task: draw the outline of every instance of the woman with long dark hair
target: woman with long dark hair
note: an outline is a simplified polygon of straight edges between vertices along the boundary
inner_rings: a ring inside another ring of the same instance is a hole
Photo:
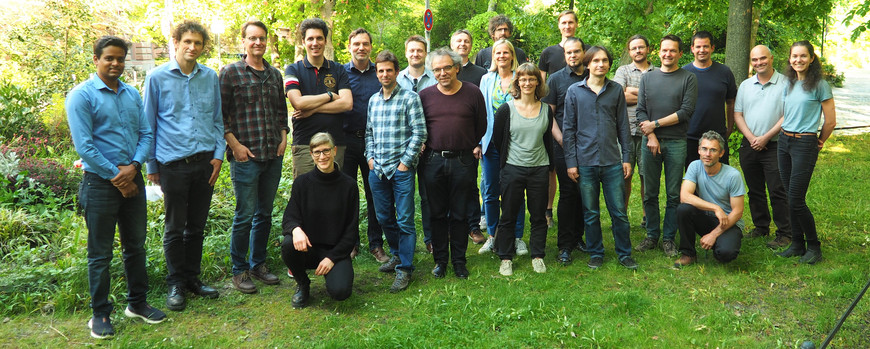
[[[783,94],[784,112],[781,135],[778,144],[778,160],[782,181],[787,193],[792,229],[792,244],[778,255],[784,257],[800,256],[800,263],[813,264],[821,260],[822,255],[814,218],[812,213],[806,203],[806,195],[819,152],[832,133],[836,123],[836,115],[834,101],[830,85],[823,79],[820,62],[814,51],[814,47],[807,41],[797,41],[790,48],[789,65],[785,72],[789,82]],[[819,133],[820,113],[825,118]]]

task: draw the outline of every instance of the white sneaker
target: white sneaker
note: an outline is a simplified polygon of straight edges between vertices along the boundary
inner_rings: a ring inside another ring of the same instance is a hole
[[[505,276],[509,276],[513,275],[512,266],[512,261],[510,260],[502,260],[500,265],[499,272],[501,275]]]
[[[526,244],[520,238],[516,238],[515,244],[516,248],[516,255],[527,255],[529,252]]]
[[[482,247],[480,248],[478,252],[479,254],[483,254],[493,252],[494,242],[494,237],[492,236],[488,236]]]
[[[481,215],[479,225],[481,231],[486,231],[487,229],[487,222],[485,216]]]
[[[537,273],[545,273],[547,269],[542,258],[534,258],[532,261],[533,270]]]

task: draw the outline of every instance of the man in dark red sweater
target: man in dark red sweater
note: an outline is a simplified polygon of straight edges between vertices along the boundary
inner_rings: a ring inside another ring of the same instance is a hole
[[[427,66],[435,75],[438,84],[422,90],[419,94],[423,107],[429,137],[426,143],[420,167],[423,174],[422,184],[427,189],[432,231],[433,254],[436,265],[432,272],[435,277],[443,277],[446,272],[448,256],[453,264],[455,276],[463,279],[468,277],[465,254],[468,242],[467,235],[468,208],[467,199],[474,188],[474,175],[477,170],[475,158],[480,160],[481,152],[480,141],[486,130],[486,107],[482,94],[477,86],[459,81],[457,75],[461,66],[461,57],[455,52],[445,49],[439,49],[430,53],[427,59]]]

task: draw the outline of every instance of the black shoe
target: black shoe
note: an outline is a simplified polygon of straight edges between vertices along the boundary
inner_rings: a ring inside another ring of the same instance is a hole
[[[396,266],[400,264],[400,259],[396,256],[392,256],[389,261],[379,266],[378,270],[381,272],[389,273],[390,272],[394,272],[396,267]]]
[[[576,247],[577,250],[582,252],[587,253],[587,246],[584,240],[581,238],[578,243]]]
[[[446,264],[444,264],[438,263],[432,270],[432,274],[437,278],[442,278],[445,276],[446,272]]]
[[[568,265],[572,262],[572,258],[570,254],[570,250],[566,249],[564,249],[560,251],[560,252],[557,259],[563,265]]]
[[[104,316],[96,317],[96,316],[89,319],[88,326],[90,330],[90,334],[93,338],[100,339],[106,339],[114,337],[114,329],[108,316]]]
[[[396,271],[396,277],[393,283],[390,288],[390,292],[394,293],[402,291],[408,288],[412,272],[400,269]]]
[[[467,279],[469,276],[469,272],[467,268],[464,264],[460,265],[455,265],[454,263],[454,270],[455,276],[461,279]]]
[[[627,256],[619,261],[620,264],[626,268],[632,270],[636,270],[638,267],[637,263],[629,256]]]
[[[603,265],[603,258],[601,257],[591,257],[587,265],[590,268],[594,270],[597,269]]]
[[[744,234],[744,237],[753,238],[764,237],[768,236],[770,232],[769,228],[762,228],[756,227]]]
[[[139,318],[150,324],[156,324],[162,322],[166,319],[165,313],[158,309],[152,307],[146,302],[142,302],[135,305],[129,304],[125,310],[125,315],[130,318]]]
[[[180,285],[170,285],[168,291],[166,303],[168,309],[174,311],[183,311],[186,307],[186,301],[185,297],[184,290]]]
[[[219,297],[219,292],[211,286],[205,285],[200,279],[196,279],[192,282],[188,283],[188,290],[192,293],[201,297],[213,299]]]
[[[800,263],[808,264],[812,265],[818,263],[822,258],[822,254],[820,249],[809,248],[805,253],[799,260]]]
[[[309,299],[310,289],[310,285],[305,285],[297,284],[296,291],[292,297],[291,302],[292,307],[297,309],[304,308],[307,304]]]
[[[783,251],[776,254],[781,257],[802,257],[806,253],[806,249],[802,246],[798,246],[793,242],[787,249]]]

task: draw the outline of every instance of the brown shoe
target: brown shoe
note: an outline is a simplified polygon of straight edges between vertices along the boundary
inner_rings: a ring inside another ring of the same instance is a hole
[[[481,230],[475,227],[471,230],[470,234],[469,234],[474,244],[479,244],[483,243],[486,239],[486,237],[482,234]]]
[[[250,294],[256,293],[257,289],[253,282],[252,282],[250,278],[249,271],[244,272],[233,276],[232,279],[233,286],[238,290],[243,293]]]
[[[685,255],[682,255],[674,264],[675,269],[676,268],[681,268],[695,263],[696,261],[696,257],[689,256]]]
[[[791,244],[791,238],[787,236],[776,236],[776,238],[766,244],[767,246],[768,247],[772,249],[776,249],[788,246]]]
[[[384,263],[390,260],[391,259],[387,256],[383,247],[378,246],[371,250],[370,251],[370,252],[375,258],[378,262],[383,263]]]
[[[257,280],[269,285],[275,285],[280,282],[277,276],[269,272],[268,268],[266,267],[265,263],[262,263],[250,271],[250,276]]]
[[[428,253],[431,254],[433,253],[433,246],[431,242],[427,242],[429,243],[426,243],[426,248]]]
[[[350,256],[351,259],[353,259],[357,256],[359,255],[359,246],[355,246],[352,250],[349,256]]]

